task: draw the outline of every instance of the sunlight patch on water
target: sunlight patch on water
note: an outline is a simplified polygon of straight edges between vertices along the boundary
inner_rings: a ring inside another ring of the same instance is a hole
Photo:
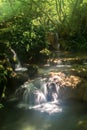
[[[72,66],[70,65],[62,65],[58,64],[58,65],[55,66],[60,68],[63,67],[71,68],[70,67]]]
[[[14,71],[24,71],[22,72],[29,70],[25,67],[19,67],[14,69],[16,70]]]
[[[23,128],[20,129],[22,130],[35,130],[37,129],[33,126],[26,126]]]
[[[49,124],[49,122],[45,119],[45,122],[43,122],[43,124],[41,123],[39,127],[38,126],[34,126],[29,124],[30,125],[26,124],[21,128],[21,130],[48,130],[48,128],[50,128],[51,127],[51,124]],[[41,124],[42,124],[42,125]]]
[[[32,107],[33,106],[29,107],[29,109],[33,109],[39,111],[43,113],[44,112],[49,114],[50,115],[56,113],[62,112],[62,106],[61,108],[58,104],[60,103],[57,101],[52,101],[54,102],[49,102],[37,105],[36,105]]]
[[[45,66],[49,67],[50,65],[50,63],[48,63],[43,66],[47,67]]]

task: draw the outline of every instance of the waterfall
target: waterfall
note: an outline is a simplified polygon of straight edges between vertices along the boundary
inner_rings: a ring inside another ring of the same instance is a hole
[[[41,78],[40,82],[38,81],[39,82],[38,85],[39,86],[40,86],[39,88],[35,86],[37,85],[33,82],[26,82],[22,85],[16,90],[16,98],[17,96],[19,100],[20,98],[24,103],[29,105],[29,109],[33,109],[38,110],[42,112],[53,113],[53,112],[57,112],[61,111],[61,108],[58,106],[59,102],[59,92],[60,88],[58,83],[57,82],[56,83],[57,79],[55,80],[53,76],[53,79],[51,81],[48,79],[45,80],[47,81],[43,81]]]
[[[59,86],[56,82],[54,78],[53,81],[49,81],[49,78],[48,81],[44,82],[46,81],[41,81],[40,85],[37,85],[41,87],[40,88],[36,87],[36,84],[35,83],[31,83],[27,81],[28,82],[26,82],[22,85],[16,90],[16,95],[20,97],[21,96],[23,98],[24,102],[28,102],[28,103],[32,102],[33,106],[34,105],[40,104],[46,102],[57,101],[59,94],[60,87]]]
[[[15,62],[16,60],[15,67],[15,71],[27,71],[27,68],[26,67],[22,67],[21,63],[18,57],[16,51],[15,53],[15,49],[14,51],[11,47],[10,49],[13,54],[13,58]]]

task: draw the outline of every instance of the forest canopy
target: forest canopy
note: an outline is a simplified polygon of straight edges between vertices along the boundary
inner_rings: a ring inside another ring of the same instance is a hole
[[[87,0],[44,0],[38,1],[40,0],[0,0],[0,23],[0,33],[3,40],[3,38],[2,34],[10,31],[11,32],[14,30],[18,32],[19,31],[24,34],[26,33],[28,34],[32,30],[33,26],[37,26],[37,27],[41,26],[41,28],[44,28],[45,33],[50,32],[57,32],[60,40],[61,47],[66,50],[74,50],[72,49],[82,50],[87,49],[87,41],[86,43],[87,37],[86,39],[87,31],[87,14],[86,16],[87,8]],[[27,27],[24,28],[22,27],[26,25]],[[17,39],[19,40],[20,35]],[[12,37],[13,39],[15,38],[13,37]],[[20,23],[21,21],[21,25]]]

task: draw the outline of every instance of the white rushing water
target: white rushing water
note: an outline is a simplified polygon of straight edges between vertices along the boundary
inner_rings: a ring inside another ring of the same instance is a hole
[[[32,107],[33,106],[29,106],[29,109],[33,109],[41,112],[44,112],[50,115],[51,114],[62,112],[62,106],[61,108],[60,103],[57,99],[56,101],[43,103],[43,104],[36,105]]]
[[[49,114],[52,114],[57,112],[61,112],[62,110],[62,108],[60,106],[60,101],[58,97],[59,96],[59,92],[60,88],[58,84],[55,81],[60,79],[58,78],[60,77],[53,77],[53,79],[51,78],[47,79],[49,80],[45,82],[46,81],[39,80],[37,84],[36,83],[32,83],[26,82],[21,86],[17,89],[16,93],[16,97],[17,95],[19,99],[20,97],[28,107],[30,109],[36,110],[41,112],[45,112]],[[38,83],[39,88],[35,87],[37,86]],[[56,78],[56,80],[54,79]]]
[[[10,49],[13,54],[13,59],[16,60],[15,69],[15,71],[18,71],[16,72],[21,71],[27,71],[27,68],[26,67],[22,67],[21,63],[15,51],[16,50],[13,50],[12,48]]]

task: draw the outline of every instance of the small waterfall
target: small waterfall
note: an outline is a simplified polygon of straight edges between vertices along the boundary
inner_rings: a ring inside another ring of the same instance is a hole
[[[22,67],[21,63],[15,51],[11,48],[10,49],[13,54],[13,58],[16,63],[15,64],[15,71],[27,71],[27,68],[26,67]]]
[[[16,90],[16,98],[17,96],[19,100],[20,98],[25,104],[29,105],[29,109],[33,109],[45,112],[51,113],[55,111],[56,112],[60,111],[61,110],[58,106],[59,102],[58,98],[59,96],[59,92],[60,88],[57,82],[55,81],[58,79],[53,78],[50,82],[50,79],[46,79],[46,81],[43,81],[41,78],[40,83],[38,86],[40,86],[39,88],[34,85],[36,85],[33,81],[32,83],[30,82],[26,82],[22,85]],[[53,110],[54,109],[56,110]]]

